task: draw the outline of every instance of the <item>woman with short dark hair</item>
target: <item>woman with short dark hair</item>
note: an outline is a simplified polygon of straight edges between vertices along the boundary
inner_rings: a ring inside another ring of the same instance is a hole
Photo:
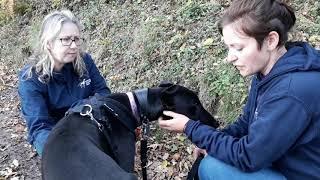
[[[253,76],[249,96],[241,116],[233,123],[221,130],[207,126],[196,120],[191,120],[183,115],[168,111],[163,113],[174,118],[170,120],[159,120],[160,127],[177,132],[184,132],[193,143],[198,147],[196,151],[207,155],[202,161],[199,168],[200,179],[237,179],[255,179],[288,179],[295,180],[308,179],[320,179],[320,95],[320,53],[305,42],[295,42],[287,43],[288,33],[295,23],[296,18],[292,9],[282,1],[276,0],[234,0],[223,16],[219,24],[219,28],[228,49],[227,61],[236,67],[242,76]]]

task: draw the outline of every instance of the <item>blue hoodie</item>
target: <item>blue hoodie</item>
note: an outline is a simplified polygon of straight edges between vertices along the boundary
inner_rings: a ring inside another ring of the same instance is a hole
[[[244,108],[242,116],[241,114],[236,122],[232,124],[220,131],[200,123],[199,121],[190,120],[186,126],[185,132],[189,139],[200,148],[206,149],[209,155],[234,166],[244,171],[251,172],[270,167],[277,169],[290,180],[315,179],[320,179],[320,53],[306,43],[298,42],[288,44],[287,53],[280,58],[268,75],[261,79],[259,75],[254,76],[252,82],[248,100]]]
[[[53,126],[61,119],[72,104],[80,100],[93,95],[96,93],[103,95],[109,94],[110,90],[107,86],[104,78],[100,74],[90,55],[88,54],[84,54],[83,59],[85,63],[87,72],[80,78],[75,72],[72,63],[65,64],[59,73],[54,72],[52,78],[46,83],[41,82],[39,77],[34,70],[31,79],[26,79],[24,75],[30,66],[26,66],[19,74],[19,83],[18,92],[20,96],[22,112],[27,124],[28,132],[28,141],[35,146],[39,154],[41,154],[43,146]]]

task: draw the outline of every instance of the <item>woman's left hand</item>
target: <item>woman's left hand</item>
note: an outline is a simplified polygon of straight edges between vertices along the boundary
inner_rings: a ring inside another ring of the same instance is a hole
[[[179,132],[179,133],[183,132],[184,129],[186,124],[190,119],[187,116],[170,111],[163,111],[163,114],[167,116],[172,117],[172,119],[168,120],[164,120],[160,117],[158,120],[159,122],[159,126],[162,128],[172,131]]]

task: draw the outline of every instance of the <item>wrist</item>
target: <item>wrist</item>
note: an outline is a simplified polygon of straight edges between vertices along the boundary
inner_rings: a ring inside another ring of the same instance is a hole
[[[185,132],[187,125],[190,120],[189,118],[184,125],[183,130],[183,132]]]

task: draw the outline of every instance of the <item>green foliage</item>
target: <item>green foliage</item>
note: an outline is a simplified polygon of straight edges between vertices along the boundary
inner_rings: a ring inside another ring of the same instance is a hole
[[[27,48],[33,45],[36,39],[39,24],[44,13],[54,9],[67,8],[72,9],[84,25],[84,37],[88,43],[87,50],[92,54],[102,73],[106,77],[113,92],[122,91],[157,85],[162,79],[180,83],[198,92],[201,101],[208,110],[218,116],[226,123],[231,122],[240,112],[246,98],[249,80],[241,78],[236,70],[222,62],[226,55],[225,49],[222,45],[221,36],[217,29],[217,22],[224,9],[230,1],[226,0],[211,1],[205,0],[152,1],[144,0],[131,1],[101,0],[47,0],[43,1],[29,0],[22,0],[16,11],[20,15],[27,13],[32,14],[28,22],[27,27],[23,27],[26,32],[22,37],[19,33],[19,20],[12,25],[7,23],[10,17],[0,10],[0,25],[11,26],[5,30],[0,29],[1,43],[1,55],[6,57],[7,61],[22,60],[20,49]],[[297,24],[294,33],[296,39],[309,41],[315,45],[319,45],[320,17],[320,6],[318,1],[311,0],[306,3],[300,0],[293,0],[292,4],[297,11]],[[12,49],[5,47],[14,47],[19,50],[12,54]],[[8,37],[9,33],[13,37]],[[28,1],[33,3],[24,3]]]
[[[83,24],[86,31],[92,31],[100,24],[102,20],[97,18],[97,16],[100,12],[101,13],[100,5],[95,1],[90,1],[82,8],[84,8],[83,11],[80,11],[80,15],[82,24]],[[58,1],[60,0],[56,0]]]
[[[192,0],[188,0],[185,4],[180,10],[180,14],[184,19],[191,20],[198,20],[202,17],[206,16],[206,13],[207,15],[209,9],[207,5],[199,2],[197,1]]]
[[[32,11],[32,7],[30,3],[31,2],[25,1],[17,1],[17,2],[14,7],[14,12],[15,14],[20,16],[26,14],[26,13],[30,13]]]
[[[170,19],[164,16],[157,16],[153,17],[150,17],[144,21],[141,25],[141,30],[139,35],[140,42],[143,48],[143,57],[147,59],[148,58],[150,58],[149,61],[153,59],[152,56],[157,53],[160,53],[162,45],[165,44],[165,40],[163,39],[164,35],[163,33],[166,31],[166,26],[167,28],[170,24]]]
[[[0,8],[0,26],[2,26],[6,24],[11,18],[9,15],[2,10]]]
[[[60,0],[52,0],[52,5],[51,3],[52,8],[57,9],[55,8],[60,8],[62,5],[62,1]]]
[[[241,108],[247,98],[247,94],[248,84],[245,79],[241,77],[235,68],[231,67],[231,65],[227,65],[224,63],[218,63],[206,76],[206,80],[209,85],[209,92],[211,96],[215,97],[220,100],[220,106],[218,107],[217,114],[223,118],[227,122],[232,122],[241,112]]]

